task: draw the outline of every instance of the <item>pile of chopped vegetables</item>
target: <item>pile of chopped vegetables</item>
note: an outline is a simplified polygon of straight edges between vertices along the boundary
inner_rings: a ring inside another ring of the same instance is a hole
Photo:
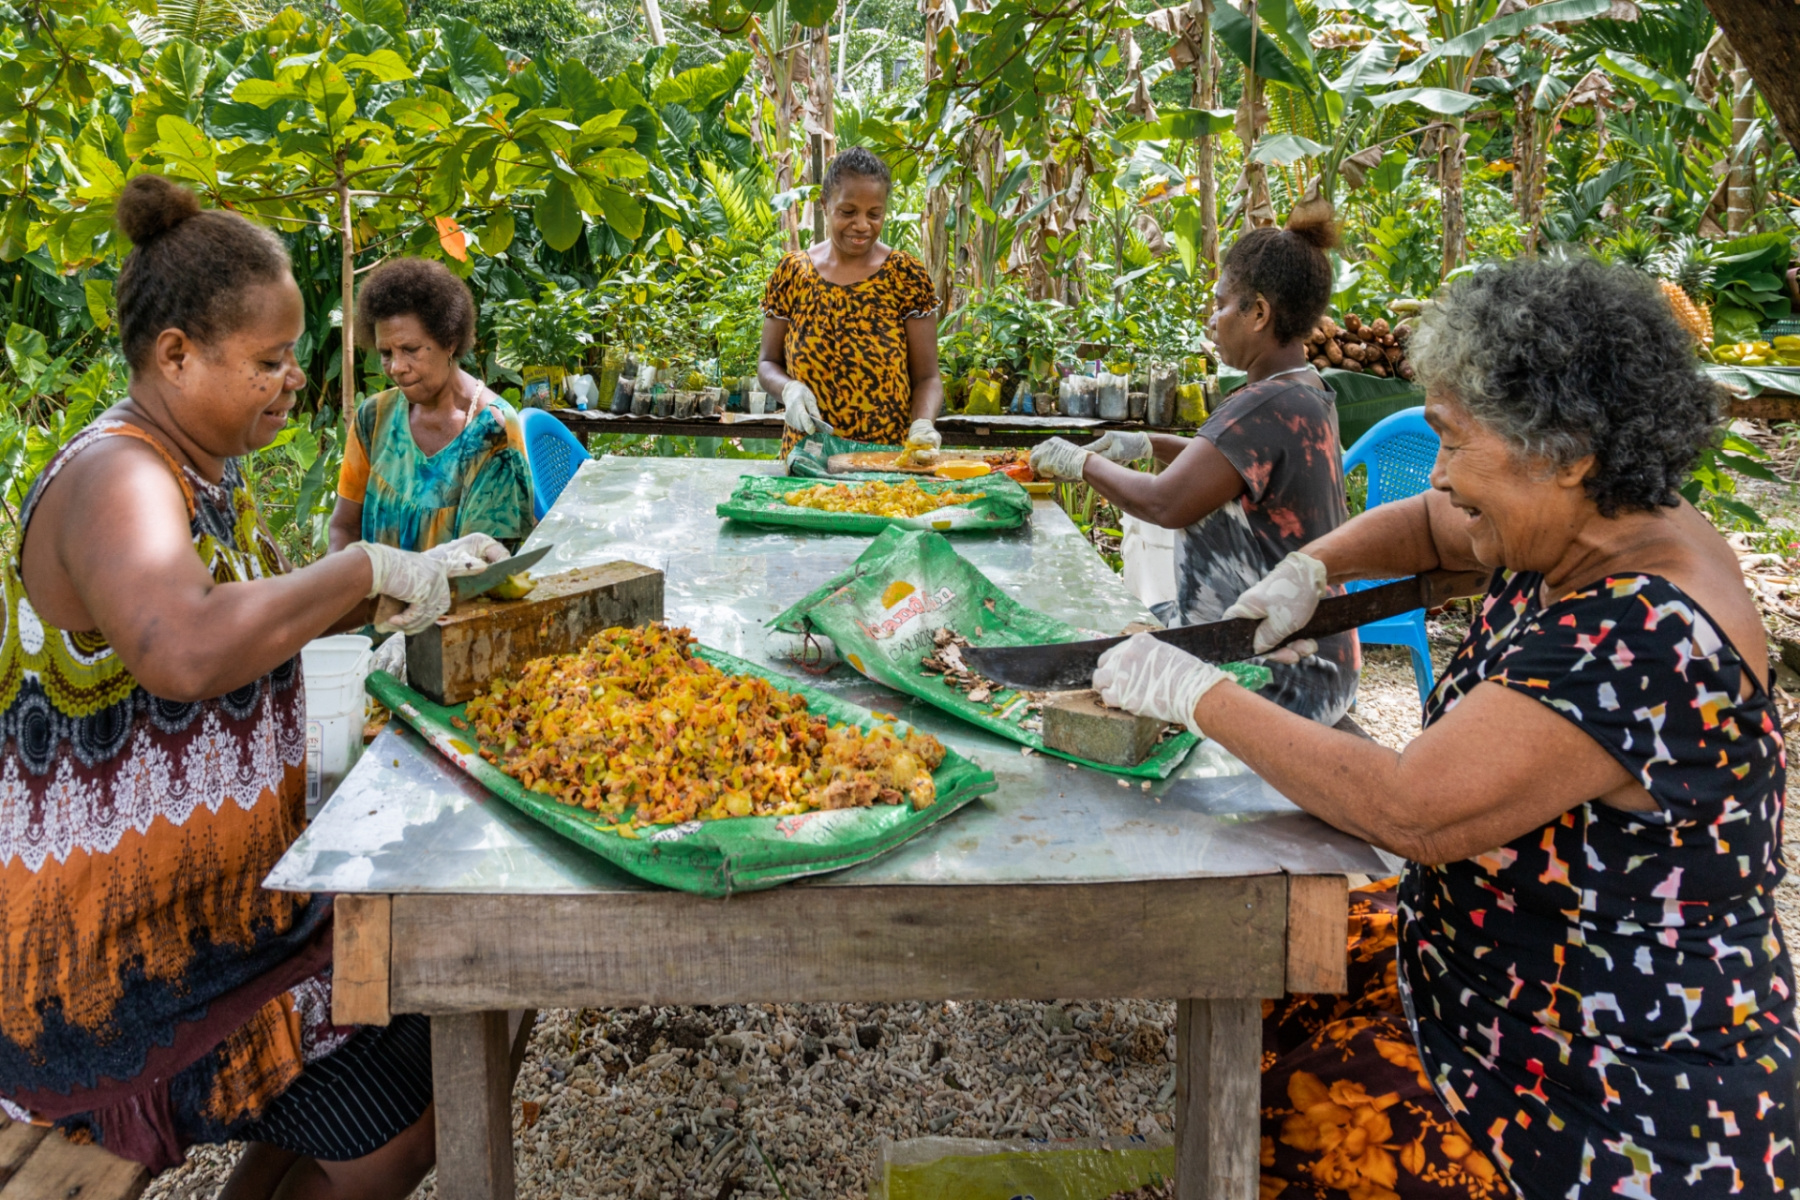
[[[879,481],[860,484],[821,484],[787,493],[785,500],[788,505],[812,508],[828,512],[873,515],[895,518],[912,518],[943,508],[967,503],[984,497],[985,492],[926,491],[916,481],[909,480],[896,484]]]
[[[694,639],[687,629],[652,626],[603,630],[579,653],[536,659],[515,679],[493,681],[488,694],[469,701],[465,713],[488,760],[531,790],[596,813],[624,827],[741,816],[784,816],[808,811],[908,802],[921,810],[936,799],[932,772],[946,755],[943,745],[930,735],[836,725],[808,712],[806,701],[756,676],[728,675],[691,655]]]

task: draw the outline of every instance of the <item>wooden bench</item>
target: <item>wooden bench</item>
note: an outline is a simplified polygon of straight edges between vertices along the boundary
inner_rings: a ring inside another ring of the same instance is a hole
[[[95,1145],[80,1145],[47,1128],[0,1119],[0,1200],[136,1200],[145,1190],[151,1176],[141,1164],[120,1158]]]

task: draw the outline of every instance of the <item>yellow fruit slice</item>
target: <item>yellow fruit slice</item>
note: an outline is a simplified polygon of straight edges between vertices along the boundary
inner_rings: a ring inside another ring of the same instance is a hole
[[[520,600],[533,591],[536,585],[527,573],[520,573],[508,577],[486,594],[495,599],[504,600]]]
[[[884,591],[881,597],[882,607],[892,607],[914,593],[915,589],[914,585],[904,580],[894,580]]]
[[[939,466],[933,471],[936,477],[953,480],[963,480],[992,474],[992,467],[986,463],[964,461],[947,463]]]

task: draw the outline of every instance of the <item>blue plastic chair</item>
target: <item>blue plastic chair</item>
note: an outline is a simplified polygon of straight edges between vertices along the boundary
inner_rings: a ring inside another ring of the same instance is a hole
[[[527,464],[532,483],[534,517],[541,520],[560,495],[564,487],[582,463],[591,457],[575,436],[549,411],[527,407],[521,414]]]
[[[1421,493],[1430,487],[1429,477],[1439,449],[1439,438],[1423,418],[1424,407],[1413,407],[1392,414],[1373,425],[1350,449],[1343,460],[1345,475],[1358,465],[1367,467],[1367,508]],[[1359,638],[1365,643],[1400,645],[1408,647],[1422,706],[1426,701],[1434,685],[1424,609],[1416,610],[1359,627]],[[1365,590],[1386,581],[1362,581],[1348,584],[1349,591]]]

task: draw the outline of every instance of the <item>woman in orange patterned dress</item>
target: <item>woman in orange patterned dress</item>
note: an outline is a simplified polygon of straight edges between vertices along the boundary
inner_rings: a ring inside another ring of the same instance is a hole
[[[913,257],[880,241],[892,185],[887,165],[866,149],[854,148],[833,158],[821,187],[829,240],[783,258],[766,285],[759,380],[768,393],[782,397],[786,416],[783,452],[825,423],[839,436],[859,442],[937,448],[942,442],[933,424],[944,403],[935,336],[937,298],[925,266]]]
[[[304,825],[304,695],[298,651],[372,596],[406,601],[399,627],[418,630],[449,607],[449,575],[480,567],[366,542],[291,571],[264,529],[237,460],[276,438],[306,381],[293,354],[304,327],[304,307],[280,239],[234,214],[200,210],[194,195],[154,174],[129,181],[116,211],[131,248],[116,283],[122,348],[131,370],[129,395],[64,447],[44,470],[21,507],[19,554],[0,563],[0,1114],[55,1127],[157,1170],[179,1163],[189,1144],[230,1141],[250,1143],[224,1193],[230,1200],[404,1197],[434,1161],[428,1025],[418,1017],[381,1028],[337,1028],[330,1020],[331,899],[271,892],[259,884]]]

